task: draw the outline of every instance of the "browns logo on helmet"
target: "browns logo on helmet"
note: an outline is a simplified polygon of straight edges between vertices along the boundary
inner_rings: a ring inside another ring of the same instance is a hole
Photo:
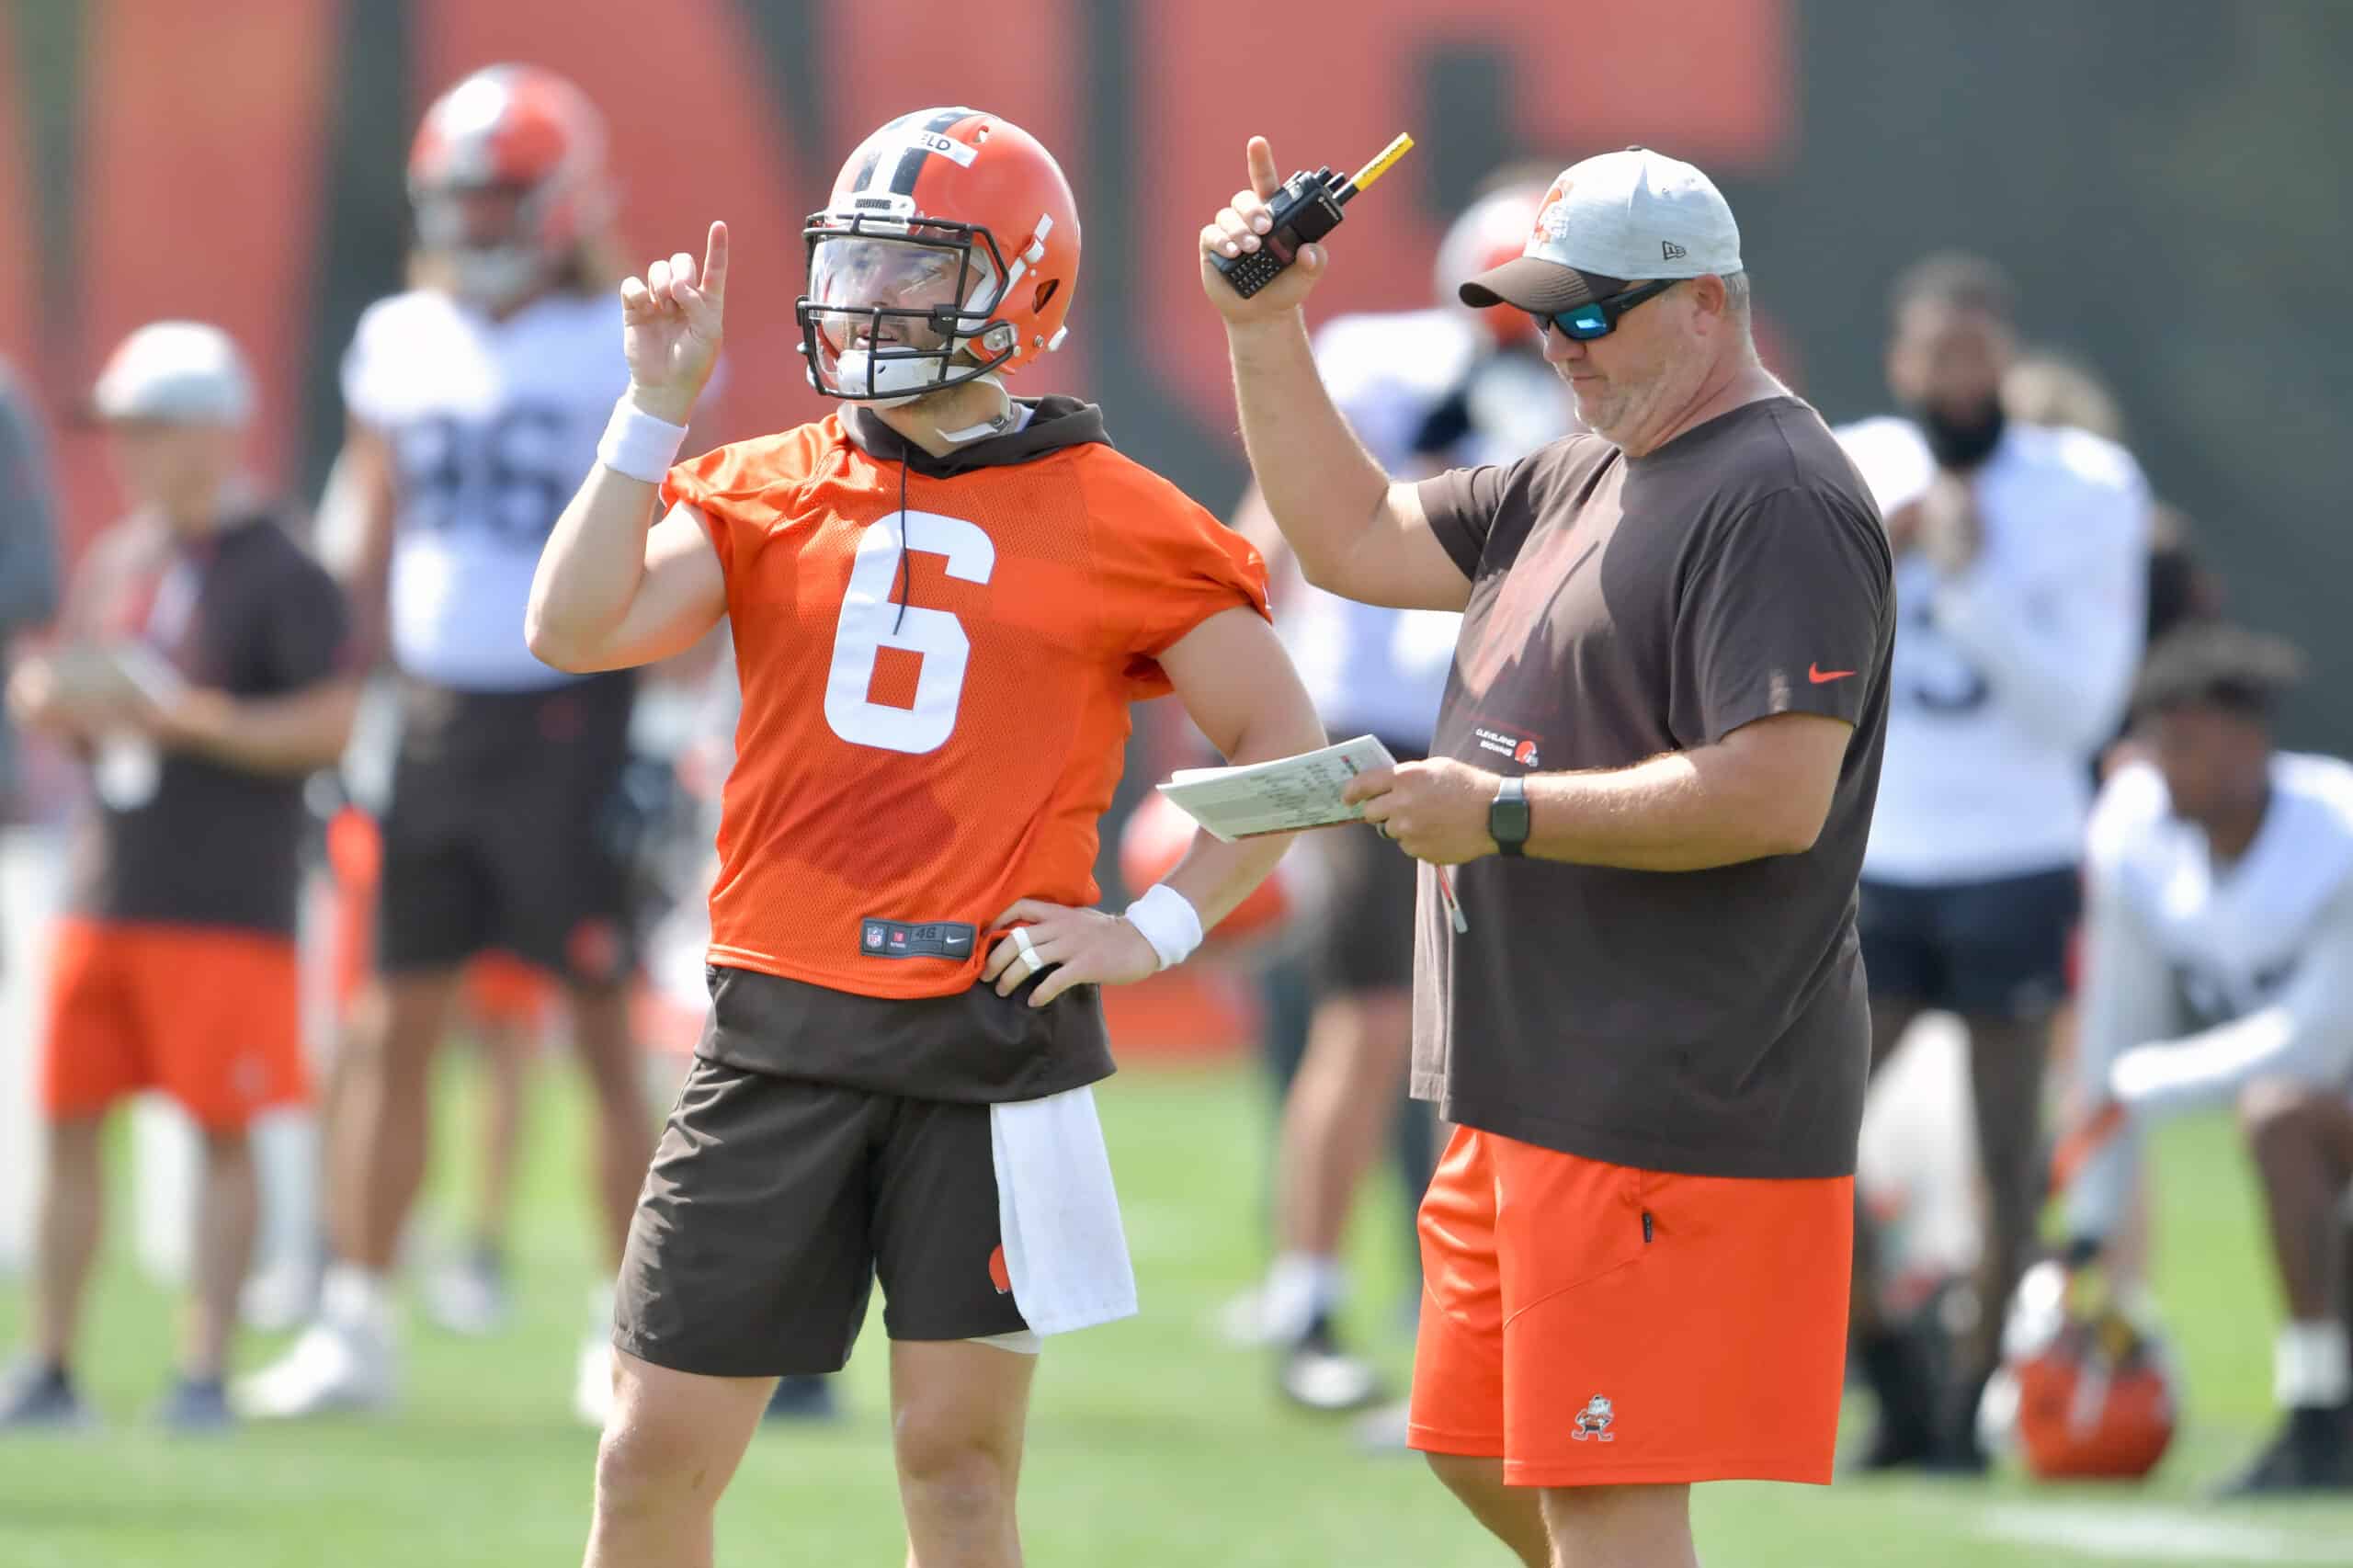
[[[1531,228],[1547,197],[1544,176],[1530,178],[1509,175],[1476,199],[1451,222],[1438,248],[1435,270],[1438,297],[1447,306],[1475,316],[1499,344],[1533,332],[1527,312],[1502,303],[1478,310],[1460,303],[1455,287],[1462,278],[1473,277],[1522,255]]]
[[[2139,1479],[2153,1471],[2170,1445],[2177,1419],[2176,1380],[2165,1350],[2151,1324],[2110,1302],[2087,1311],[2073,1303],[2074,1281],[2068,1269],[2054,1260],[2031,1267],[2022,1280],[2005,1325],[2003,1365],[1987,1389],[1980,1412],[1981,1435],[1989,1449],[2015,1450],[2031,1474],[2040,1480]]]
[[[1031,135],[1007,120],[964,107],[924,110],[894,119],[867,138],[843,165],[825,208],[807,219],[808,290],[796,305],[812,384],[824,395],[885,405],[1017,368],[1062,345],[1080,259],[1080,230],[1072,192],[1056,161]]]
[[[608,219],[613,199],[606,171],[606,134],[601,118],[580,89],[563,78],[534,66],[488,66],[461,79],[429,107],[412,147],[407,177],[421,246],[445,262],[455,293],[494,310],[511,305],[542,288],[570,255]]]

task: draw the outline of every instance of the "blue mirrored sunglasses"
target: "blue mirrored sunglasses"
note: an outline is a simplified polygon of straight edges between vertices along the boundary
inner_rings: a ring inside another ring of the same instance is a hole
[[[1641,284],[1601,300],[1590,301],[1565,311],[1551,313],[1529,312],[1540,335],[1557,327],[1569,337],[1584,342],[1606,336],[1613,331],[1620,317],[1641,303],[1663,292],[1683,279],[1660,279]]]

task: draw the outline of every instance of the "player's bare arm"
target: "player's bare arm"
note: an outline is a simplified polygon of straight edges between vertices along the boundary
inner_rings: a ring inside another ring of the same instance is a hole
[[[1160,655],[1160,662],[1194,723],[1231,765],[1245,765],[1315,750],[1325,741],[1311,701],[1270,627],[1256,611],[1237,607],[1209,617]],[[1008,995],[1031,970],[1017,960],[1029,951],[1036,963],[1058,965],[1035,989],[1030,1005],[1041,1007],[1075,983],[1129,983],[1162,968],[1157,952],[1135,925],[1117,915],[1025,899],[1016,903],[993,924],[1024,926],[1027,949],[1013,936],[1000,940],[983,968],[983,980]],[[1270,874],[1291,840],[1289,835],[1224,843],[1202,832],[1164,882],[1194,907],[1206,931],[1229,914]]]
[[[1572,863],[1656,871],[1700,870],[1810,849],[1827,818],[1853,727],[1841,720],[1791,712],[1751,722],[1712,745],[1663,755],[1626,769],[1526,776],[1530,830],[1526,855]],[[1438,758],[1370,772],[1350,783],[1343,798],[1365,803],[1365,816],[1415,858],[1449,865],[1497,852],[1486,824],[1502,777],[1451,759]]]
[[[388,598],[391,560],[398,510],[397,469],[391,443],[381,432],[353,417],[322,495],[315,529],[321,560],[344,590],[352,619],[352,647],[356,668],[371,669],[382,662],[388,650]]]
[[[725,611],[725,582],[720,562],[699,519],[689,508],[675,507],[655,521],[659,477],[631,476],[600,460],[559,518],[535,574],[525,631],[532,653],[554,667],[579,674],[656,662],[684,652],[709,631]],[[630,278],[622,286],[625,349],[631,379],[624,407],[682,430],[714,369],[722,340],[728,256],[727,226],[714,222],[701,267],[685,251],[651,264],[643,278]]]
[[[356,676],[339,676],[290,693],[267,698],[239,699],[216,688],[190,687],[165,702],[143,701],[135,716],[142,728],[165,747],[193,753],[253,774],[301,776],[336,764],[346,750],[361,696],[362,681]]]
[[[1461,610],[1470,585],[1432,533],[1413,486],[1393,483],[1364,449],[1327,394],[1315,367],[1302,307],[1328,263],[1324,247],[1310,244],[1276,280],[1247,300],[1235,292],[1211,261],[1256,250],[1268,225],[1266,199],[1281,185],[1267,139],[1254,136],[1247,148],[1250,184],[1200,232],[1200,271],[1205,292],[1225,320],[1243,436],[1263,498],[1311,583],[1343,597],[1392,607]]]

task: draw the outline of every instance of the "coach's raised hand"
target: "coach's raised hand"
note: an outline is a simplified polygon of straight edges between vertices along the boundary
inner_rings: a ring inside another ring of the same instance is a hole
[[[630,401],[643,411],[673,424],[686,425],[699,394],[710,378],[722,343],[729,241],[726,223],[715,220],[709,229],[706,256],[699,273],[694,256],[683,251],[650,264],[643,278],[631,277],[623,283],[624,349],[631,375]]]
[[[1248,298],[1239,295],[1213,263],[1216,256],[1233,257],[1258,250],[1271,225],[1267,200],[1283,184],[1267,139],[1254,135],[1246,145],[1248,182],[1200,233],[1200,271],[1204,290],[1230,324],[1237,325],[1279,318],[1299,309],[1324,272],[1327,256],[1321,244],[1302,245],[1295,261],[1262,290]]]

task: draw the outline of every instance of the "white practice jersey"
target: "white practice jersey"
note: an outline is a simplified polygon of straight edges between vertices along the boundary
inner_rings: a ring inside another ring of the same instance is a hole
[[[1881,779],[1863,875],[1872,880],[1915,886],[1982,881],[2074,866],[2080,858],[2094,756],[2114,734],[2124,713],[2143,637],[2150,497],[2137,464],[2120,446],[2084,432],[2011,424],[1974,482],[1984,536],[1979,556],[1962,574],[1944,575],[1915,548],[1895,563],[1899,616]],[[1921,496],[1937,472],[1924,437],[1909,420],[1883,416],[1842,428],[1836,433],[1886,516]]]
[[[551,293],[500,322],[438,290],[415,290],[380,301],[364,313],[342,369],[347,411],[388,439],[396,459],[399,511],[391,567],[389,618],[392,655],[403,672],[435,684],[479,692],[551,687],[572,678],[537,661],[525,644],[523,625],[530,582],[552,524],[595,463],[597,444],[628,381],[618,298]]]
[[[2227,1101],[2256,1077],[2279,1077],[2330,1088],[2353,1088],[2353,766],[2332,757],[2281,753],[2271,761],[2272,796],[2254,841],[2234,863],[2214,864],[2202,830],[2172,815],[2163,778],[2146,763],[2120,768],[2101,794],[2089,832],[2084,990],[2080,1017],[2078,1104],[2118,1103],[2129,1112],[2128,1130],[2086,1167],[2070,1197],[2075,1234],[2104,1234],[2125,1196],[2136,1122],[2146,1116]]]
[[[1374,459],[1395,478],[1409,479],[1453,466],[1510,461],[1571,430],[1571,405],[1556,375],[1531,356],[1494,355],[1485,330],[1463,312],[1436,310],[1336,317],[1317,332],[1313,351],[1324,387]],[[1326,725],[1336,736],[1365,733],[1426,750],[1456,645],[1461,616],[1452,612],[1395,609],[1349,601],[1295,580],[1279,597],[1277,625]],[[1444,451],[1416,453],[1416,444],[1435,415],[1460,392],[1466,433]]]

